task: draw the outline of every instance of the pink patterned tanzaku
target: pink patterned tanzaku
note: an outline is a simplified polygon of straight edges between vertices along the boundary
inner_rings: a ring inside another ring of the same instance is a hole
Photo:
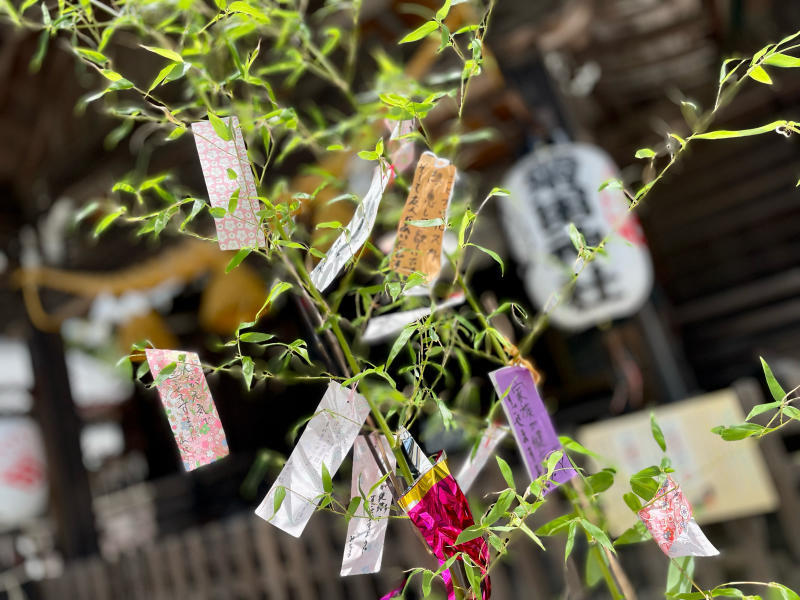
[[[711,556],[719,554],[715,547],[709,542],[693,518],[691,506],[678,485],[669,476],[659,489],[653,501],[639,511],[638,515],[662,550],[669,557],[675,558],[683,556]]]
[[[146,349],[146,356],[153,378],[156,379],[163,368],[172,363],[176,363],[175,369],[157,387],[163,405],[180,453],[185,469],[189,471],[223,458],[229,454],[227,440],[197,354],[195,353],[172,350]]]
[[[210,122],[206,121],[194,123],[192,129],[211,205],[227,210],[232,196],[238,188],[238,200],[235,211],[215,220],[219,246],[223,250],[233,250],[245,247],[260,247],[265,245],[265,236],[259,225],[259,219],[256,213],[259,209],[258,193],[250,167],[239,123],[237,117],[229,117],[222,120],[232,129],[233,135],[231,140],[227,141],[218,136]],[[229,177],[229,169],[235,174],[236,178]]]

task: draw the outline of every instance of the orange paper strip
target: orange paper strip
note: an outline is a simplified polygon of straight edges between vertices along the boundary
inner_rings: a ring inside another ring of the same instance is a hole
[[[447,210],[452,192],[456,171],[455,166],[445,159],[438,158],[430,152],[426,152],[420,157],[399,224],[398,233],[390,263],[391,268],[404,276],[416,272],[423,273],[429,282],[433,281],[439,273],[441,266],[442,241]],[[429,224],[439,219],[441,224]]]

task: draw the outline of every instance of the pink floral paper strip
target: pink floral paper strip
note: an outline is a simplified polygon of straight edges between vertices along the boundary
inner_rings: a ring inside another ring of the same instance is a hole
[[[361,435],[356,438],[353,450],[353,463],[351,493],[351,498],[360,498],[361,502],[349,522],[340,576],[374,573],[380,571],[385,537],[390,509],[393,499],[388,483],[385,481],[372,490],[373,486],[381,479],[382,474],[368,445],[367,436]],[[389,443],[383,435],[373,432],[368,436],[387,472],[393,472],[395,468],[395,458]],[[366,496],[366,507],[361,493]]]
[[[669,475],[658,491],[653,501],[637,513],[659,546],[666,555],[673,558],[684,556],[713,556],[719,554],[718,550],[710,543],[694,520],[691,506],[678,485]]]
[[[146,356],[153,378],[157,379],[162,370],[168,365],[175,363],[175,368],[157,387],[163,405],[180,453],[184,466],[187,471],[209,464],[228,455],[229,451],[226,437],[197,354],[195,353],[172,350],[146,349]]]
[[[238,199],[235,211],[215,220],[219,246],[223,250],[232,250],[248,247],[260,247],[265,245],[265,236],[259,225],[259,219],[256,213],[259,209],[257,189],[250,167],[239,123],[237,117],[229,117],[223,120],[232,130],[233,136],[229,142],[218,136],[209,120],[193,123],[192,128],[208,192],[210,205],[227,210],[232,196],[238,189]]]

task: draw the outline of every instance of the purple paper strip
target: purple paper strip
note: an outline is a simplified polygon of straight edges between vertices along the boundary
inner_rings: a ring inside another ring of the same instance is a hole
[[[563,449],[550,418],[536,388],[532,375],[526,367],[510,366],[493,371],[489,375],[497,393],[502,399],[503,407],[526,466],[532,480],[544,473],[543,462],[551,452]],[[551,478],[554,482],[563,483],[573,478],[576,474],[565,454],[557,465]],[[555,485],[550,484],[544,489],[545,494],[554,489]]]

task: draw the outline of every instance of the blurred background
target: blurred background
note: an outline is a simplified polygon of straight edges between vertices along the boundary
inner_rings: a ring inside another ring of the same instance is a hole
[[[274,276],[255,262],[223,275],[229,256],[165,232],[157,244],[121,227],[94,239],[92,216],[76,226],[76,215],[109,192],[111,185],[136,165],[147,163],[149,172],[173,171],[200,198],[206,194],[191,138],[153,149],[145,126],[125,129],[94,106],[76,112],[77,99],[97,87],[96,79],[56,42],[37,65],[38,34],[0,26],[0,598],[376,598],[391,589],[404,570],[427,561],[409,528],[391,524],[381,575],[338,578],[344,522],[318,514],[302,540],[294,540],[251,515],[293,444],[286,431],[315,407],[325,386],[261,383],[248,393],[238,378],[217,374],[208,378],[231,449],[230,458],[185,474],[156,392],[136,383],[116,362],[137,339],[149,338],[157,347],[196,350],[207,362],[222,361],[219,343],[260,306]],[[701,525],[722,555],[699,563],[697,581],[711,585],[730,579],[773,581],[800,588],[800,430],[789,427],[758,443],[721,446],[709,427],[738,420],[767,395],[758,356],[766,358],[786,390],[800,385],[800,206],[795,188],[800,172],[798,141],[771,135],[695,145],[637,212],[652,279],[633,311],[576,331],[557,323],[543,334],[531,353],[544,378],[541,390],[559,429],[633,470],[652,453],[645,408],[658,407],[673,458]],[[722,59],[752,52],[800,28],[800,3],[776,0],[499,0],[486,43],[495,61],[471,88],[464,122],[494,134],[461,154],[458,165],[484,188],[503,182],[513,164],[551,143],[584,142],[604,150],[626,182],[648,181],[647,163],[633,158],[641,146],[664,152],[667,132],[687,132],[686,121],[713,104]],[[605,596],[581,583],[587,573],[580,554],[565,567],[562,540],[552,539],[548,554],[521,540],[503,565],[492,572],[496,598]],[[479,236],[507,262],[502,281],[491,259],[471,273],[475,290],[488,310],[509,299],[531,306],[524,262],[508,243],[501,213],[493,202],[481,216]],[[729,130],[800,117],[800,76],[787,69],[771,85],[747,84],[717,122]],[[420,20],[401,0],[371,0],[363,5],[364,44],[400,57],[396,41]],[[621,550],[622,561],[641,598],[662,597],[667,562],[653,543]],[[310,335],[297,306],[288,300],[267,316],[262,328],[289,340]],[[419,435],[429,453],[445,446],[455,462],[467,454],[469,440],[440,435],[435,422]],[[496,469],[488,468],[474,488],[474,513],[489,502],[482,494],[502,486]],[[312,103],[325,104],[325,88],[311,85],[292,92]],[[541,523],[568,510],[554,495],[539,515]],[[38,272],[38,286],[17,286],[20,268]],[[613,533],[620,533],[629,517],[608,510]],[[470,382],[483,399],[492,395],[487,380]],[[500,453],[522,469],[511,442]],[[599,273],[586,293],[606,294]],[[172,260],[186,266],[179,278],[166,267]],[[515,324],[501,319],[495,325],[514,336]],[[349,487],[349,467],[337,476],[343,490]],[[431,115],[432,128],[449,117]]]

